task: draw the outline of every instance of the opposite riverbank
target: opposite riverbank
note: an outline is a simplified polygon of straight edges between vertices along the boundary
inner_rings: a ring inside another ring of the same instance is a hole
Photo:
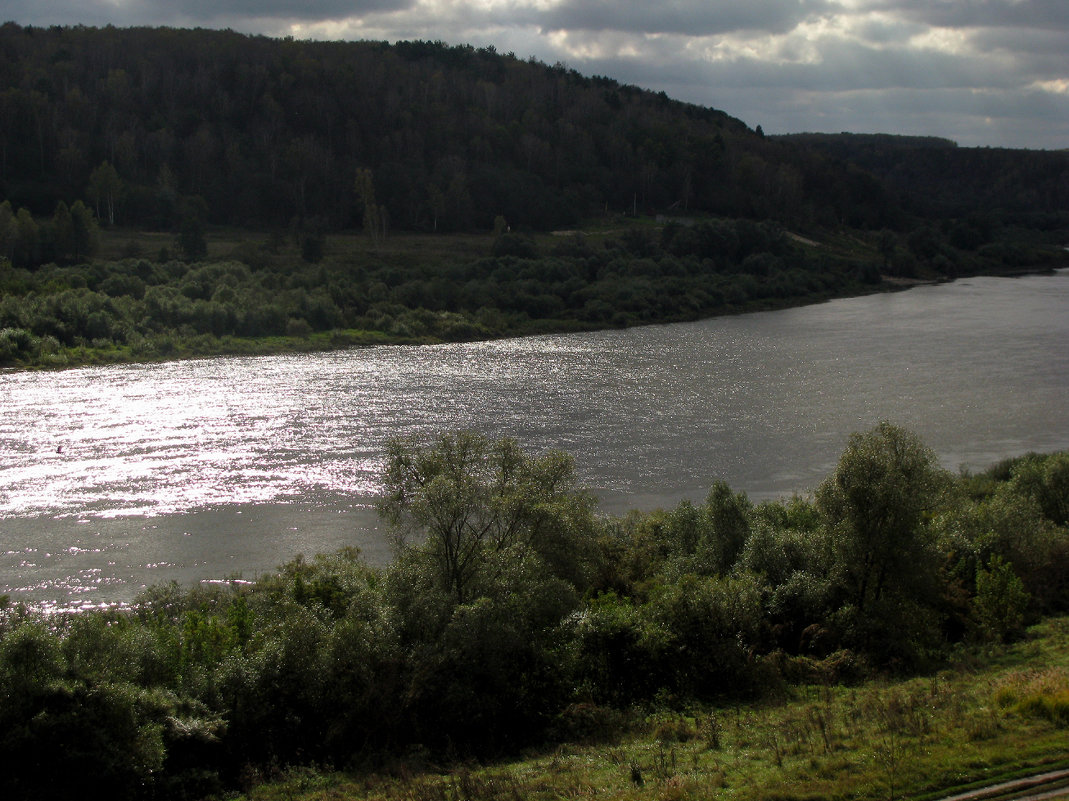
[[[973,275],[1006,275],[1046,271],[1069,263],[1066,250],[1018,243],[974,253],[946,250],[926,262],[914,257],[905,243],[855,232],[819,232],[803,238],[771,224],[740,220],[710,220],[691,226],[632,221],[625,227],[555,235],[400,235],[375,244],[358,234],[330,236],[312,262],[285,238],[236,230],[215,231],[203,261],[185,262],[171,258],[168,235],[112,229],[103,233],[98,257],[93,262],[18,270],[0,265],[0,366],[27,369],[154,361],[225,355],[263,355],[391,344],[433,344],[666,323],[797,306]]]

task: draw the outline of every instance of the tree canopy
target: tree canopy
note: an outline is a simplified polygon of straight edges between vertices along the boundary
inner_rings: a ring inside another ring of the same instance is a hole
[[[430,447],[413,447],[412,443],[395,441],[389,444],[384,475],[385,493],[379,512],[396,528],[401,548],[407,547],[407,536],[416,539],[431,561],[441,587],[459,603],[469,602],[507,570],[507,563],[533,555],[545,562],[553,572],[582,582],[582,556],[585,541],[594,527],[592,496],[577,486],[572,459],[559,451],[535,458],[524,453],[515,440],[507,438],[492,442],[472,431],[440,435]]]
[[[7,22],[0,30],[0,195],[38,215],[51,214],[57,201],[87,197],[104,223],[173,228],[181,197],[203,197],[210,222],[265,228],[318,217],[334,228],[360,226],[362,217],[405,230],[489,230],[499,215],[514,225],[542,230],[564,227],[605,209],[774,219],[793,225],[844,223],[858,227],[896,227],[902,215],[879,180],[809,147],[760,135],[722,111],[671,100],[665,95],[485,48],[429,42],[325,42],[278,40],[226,31],[71,27],[31,28]],[[354,181],[360,169],[372,176],[374,202],[367,183]]]

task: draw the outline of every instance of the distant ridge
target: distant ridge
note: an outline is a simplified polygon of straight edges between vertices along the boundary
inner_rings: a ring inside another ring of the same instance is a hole
[[[776,137],[782,141],[817,150],[832,158],[849,163],[877,177],[906,212],[925,217],[955,218],[978,214],[999,216],[1004,221],[1032,227],[1045,228],[1064,226],[1069,215],[1069,150],[1046,151],[997,148],[960,147],[953,141],[935,137],[840,133],[836,134],[803,133]]]
[[[365,202],[354,185],[358,170],[371,170],[374,201],[396,230],[488,230],[500,216],[511,226],[539,230],[568,227],[594,214],[680,210],[688,214],[775,219],[791,226],[838,223],[877,227],[894,223],[896,214],[877,182],[804,148],[765,137],[723,111],[685,103],[617,81],[482,48],[433,42],[315,42],[242,35],[231,31],[68,27],[34,28],[8,23],[0,27],[0,196],[37,214],[51,214],[57,201],[87,197],[92,172],[107,161],[124,187],[113,210],[116,223],[173,229],[181,203],[201,199],[211,223],[276,227],[316,217],[329,229],[359,225]]]
[[[952,140],[940,137],[877,133],[854,133],[850,132],[826,133],[803,132],[803,133],[780,135],[775,138],[804,144],[825,146],[836,143],[850,143],[856,146],[878,147],[885,146],[916,148],[957,148],[958,144]]]
[[[669,96],[486,48],[430,42],[319,42],[251,36],[225,31],[159,28],[23,27],[10,22],[0,26],[0,199],[39,215],[52,215],[58,201],[93,200],[99,218],[122,225],[174,231],[183,217],[195,212],[211,223],[275,229],[308,224],[327,230],[359,227],[370,202],[381,225],[412,231],[491,230],[499,217],[514,229],[557,230],[603,214],[674,214],[775,220],[793,229],[834,226],[905,229],[912,215],[960,216],[995,209],[1034,222],[1069,209],[1069,154],[1055,152],[968,149],[939,138],[869,134],[803,134],[769,138],[724,111],[671,100]]]

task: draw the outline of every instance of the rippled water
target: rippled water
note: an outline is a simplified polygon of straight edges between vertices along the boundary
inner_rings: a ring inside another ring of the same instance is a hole
[[[299,552],[309,554],[355,543],[373,562],[388,559],[389,549],[372,511],[385,441],[388,437],[470,427],[493,436],[510,434],[532,449],[562,448],[575,455],[579,472],[610,513],[702,498],[711,482],[721,478],[758,499],[811,489],[833,466],[849,434],[888,419],[916,430],[949,467],[982,466],[1009,454],[1069,447],[1069,273],[1014,279],[976,279],[795,309],[680,325],[428,347],[383,347],[310,355],[221,359],[0,375],[0,592],[35,601],[74,605],[127,600],[145,584],[174,579],[184,582],[266,571]]]

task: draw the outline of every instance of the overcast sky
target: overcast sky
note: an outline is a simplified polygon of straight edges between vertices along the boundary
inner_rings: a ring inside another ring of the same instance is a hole
[[[4,0],[0,16],[24,25],[85,24],[196,26],[308,39],[440,40],[450,44],[494,45],[499,52],[564,64],[585,74],[598,74],[722,110],[768,133],[845,131],[932,135],[953,139],[963,146],[1000,146],[1057,149],[1069,147],[1069,0]]]

